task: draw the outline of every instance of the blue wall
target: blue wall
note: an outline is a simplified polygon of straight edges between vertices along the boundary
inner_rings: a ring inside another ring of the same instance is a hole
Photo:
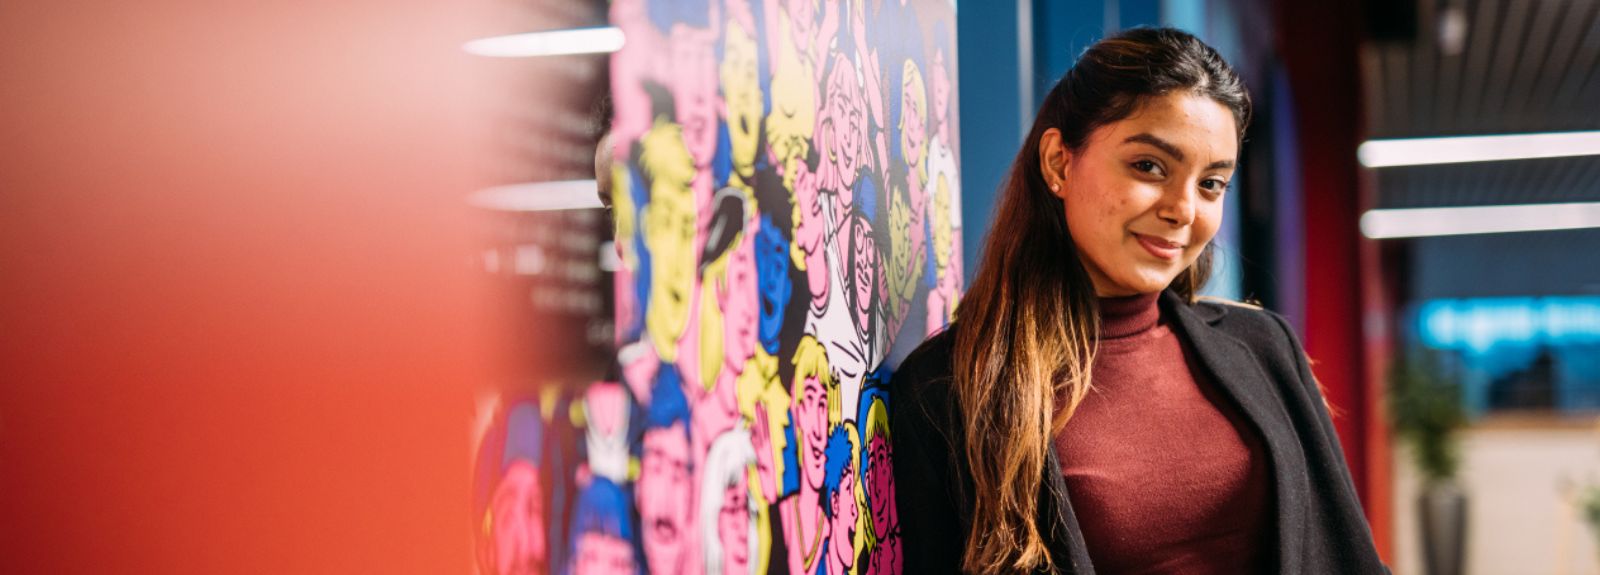
[[[1030,3],[1014,0],[987,0],[980,2],[964,2],[958,5],[957,19],[961,169],[962,188],[963,260],[966,281],[969,285],[979,260],[981,244],[991,226],[997,189],[1019,147],[1024,122],[1032,119],[1033,108],[1023,109],[1024,95],[1030,93],[1021,80],[1024,69],[1031,69],[1030,58],[1018,48],[1029,43],[1030,30],[1019,27],[1019,20],[1024,20]]]

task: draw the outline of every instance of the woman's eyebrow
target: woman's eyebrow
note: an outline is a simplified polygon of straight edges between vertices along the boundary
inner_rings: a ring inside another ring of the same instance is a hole
[[[1180,162],[1184,161],[1185,155],[1177,146],[1149,133],[1140,133],[1127,137],[1123,143],[1144,143],[1160,149]]]
[[[1140,133],[1125,138],[1124,143],[1144,143],[1158,148],[1180,162],[1184,161],[1186,155],[1175,145],[1149,133]],[[1219,160],[1207,165],[1206,170],[1234,168],[1235,162],[1231,160]]]

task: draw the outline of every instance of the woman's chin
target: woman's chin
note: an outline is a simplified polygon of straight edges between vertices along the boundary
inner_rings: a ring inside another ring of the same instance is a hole
[[[1121,277],[1113,278],[1114,285],[1113,290],[1117,295],[1126,296],[1154,293],[1162,291],[1169,287],[1176,277],[1177,273],[1170,273],[1166,270],[1152,270],[1129,270],[1133,272]]]

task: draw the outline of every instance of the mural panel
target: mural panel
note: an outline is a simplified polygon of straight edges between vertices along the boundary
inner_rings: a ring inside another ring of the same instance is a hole
[[[954,8],[943,0],[697,0],[614,0],[610,16],[628,40],[612,58],[614,219],[620,267],[615,274],[617,375],[575,391],[555,388],[537,397],[503,398],[493,410],[478,453],[479,571],[487,573],[899,573],[901,563],[890,456],[888,377],[893,364],[952,318],[961,283],[958,127],[955,120]]]

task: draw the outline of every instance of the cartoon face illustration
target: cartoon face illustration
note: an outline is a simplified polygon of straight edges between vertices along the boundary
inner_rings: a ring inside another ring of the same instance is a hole
[[[723,316],[723,347],[726,365],[735,371],[741,370],[744,362],[752,355],[758,340],[759,316],[759,302],[755,246],[758,227],[748,224],[729,257],[722,289],[718,289],[718,297]]]
[[[819,488],[823,480],[824,458],[827,428],[827,396],[823,385],[818,377],[812,376],[803,379],[800,387],[801,393],[794,398],[794,420],[802,442],[802,464],[805,477],[808,483]]]
[[[675,125],[658,119],[653,128],[641,140],[641,162],[650,180],[651,197],[643,213],[645,242],[651,259],[650,298],[646,313],[646,324],[659,356],[666,362],[676,358],[676,345],[688,323],[698,258],[695,242],[698,227],[697,212],[690,182],[694,177],[695,169]]]
[[[839,488],[830,495],[830,502],[835,508],[835,514],[831,520],[830,546],[832,550],[830,562],[846,569],[853,566],[856,553],[853,543],[859,519],[859,510],[855,503],[854,465],[850,465],[848,469],[841,472],[846,476],[841,481]]]
[[[889,255],[891,259],[887,270],[890,301],[894,303],[893,313],[899,313],[899,306],[914,297],[922,271],[922,256],[920,243],[915,240],[923,232],[918,225],[914,210],[908,200],[908,194],[896,188],[891,188],[889,196],[889,236],[890,244]]]
[[[856,216],[851,219],[851,258],[852,266],[850,284],[851,307],[858,331],[865,334],[870,334],[879,280],[878,250],[872,232],[871,225],[863,216]]]
[[[825,515],[829,518],[829,531],[827,564],[829,573],[848,573],[863,542],[861,535],[861,495],[858,490],[859,476],[856,462],[859,455],[859,446],[854,425],[846,422],[835,429],[828,439],[827,450],[828,464],[826,469],[827,479],[823,490]]]
[[[682,126],[683,141],[696,166],[707,166],[716,150],[719,104],[717,97],[718,71],[714,53],[714,40],[709,31],[679,25],[672,28],[670,39],[671,60],[673,67],[671,86],[678,123]]]
[[[795,266],[807,273],[807,283],[811,297],[810,307],[820,309],[826,301],[829,288],[829,281],[824,240],[826,235],[827,219],[823,210],[823,202],[816,187],[815,179],[803,174],[796,182],[793,190],[794,204],[794,244],[790,252]]]
[[[528,461],[514,460],[507,468],[494,493],[490,509],[494,555],[492,561],[498,575],[533,575],[546,573],[547,549],[543,492],[536,467]]]
[[[949,115],[949,98],[951,87],[946,56],[942,47],[935,50],[931,66],[930,88],[933,110],[933,117],[932,122],[940,128],[939,134],[941,138],[949,138],[944,128],[948,125]]]
[[[723,559],[724,573],[749,573],[750,558],[749,546],[752,517],[748,488],[742,478],[738,482],[730,484],[723,489],[719,504],[717,526],[718,538],[723,544]]]
[[[865,141],[866,119],[856,69],[851,61],[841,54],[835,54],[833,67],[826,84],[825,107],[815,132],[817,144],[823,163],[819,170],[823,178],[822,187],[846,195],[850,194],[856,178]],[[845,197],[845,203],[853,199]]]
[[[796,42],[804,51],[816,34],[816,23],[818,8],[817,0],[783,0],[783,8],[785,16],[791,27]]]
[[[804,335],[794,357],[795,369],[791,408],[798,443],[802,482],[813,489],[821,489],[825,476],[825,460],[824,455],[831,426],[830,402],[837,391],[832,375],[829,370],[825,348],[810,335]]]
[[[688,566],[686,557],[693,547],[693,502],[695,491],[691,481],[691,449],[688,435],[689,415],[687,404],[677,378],[670,376],[659,378],[654,388],[641,447],[640,472],[636,488],[645,559],[651,573],[676,573]],[[671,368],[663,365],[662,372],[670,375]]]
[[[780,167],[786,186],[793,189],[797,165],[808,153],[816,118],[816,82],[811,61],[803,57],[796,43],[797,39],[790,34],[788,28],[780,27],[780,36],[772,46],[776,53],[777,63],[769,89],[772,101],[772,108],[765,121],[768,149],[776,166]]]
[[[644,434],[641,461],[641,474],[638,480],[638,504],[644,537],[644,551],[652,573],[674,573],[682,564],[688,534],[691,492],[689,446],[685,422],[681,421],[665,428],[649,429]]]
[[[793,285],[789,280],[788,269],[789,243],[773,223],[770,215],[762,215],[755,241],[755,255],[759,288],[759,330],[760,342],[768,354],[777,354],[784,312],[789,303]]]
[[[580,493],[573,515],[572,573],[596,573],[610,575],[630,575],[637,572],[631,539],[633,532],[628,516],[626,497],[617,485],[604,478],[595,478],[593,482]]]
[[[725,28],[723,56],[719,72],[724,103],[724,112],[730,140],[732,161],[735,171],[747,179],[753,177],[753,167],[758,149],[764,101],[759,78],[758,47],[752,33],[736,20],[730,18]]]
[[[573,573],[604,575],[632,575],[636,573],[632,543],[622,538],[601,534],[587,533],[578,536],[576,544],[576,554],[574,561]],[[535,573],[545,573],[541,570]]]
[[[926,89],[920,70],[913,60],[907,59],[903,66],[903,79],[901,89],[901,150],[906,163],[913,169],[913,173],[922,176],[920,169],[925,158],[926,104]]]
[[[758,545],[757,523],[759,519],[759,507],[750,497],[748,481],[756,457],[748,430],[736,428],[719,436],[711,445],[705,457],[705,470],[699,505],[706,573],[751,574]]]
[[[897,523],[896,519],[895,494],[891,455],[887,439],[882,435],[877,435],[870,438],[867,445],[869,466],[864,482],[868,490],[868,500],[870,504],[872,517],[872,525],[881,534]]]

